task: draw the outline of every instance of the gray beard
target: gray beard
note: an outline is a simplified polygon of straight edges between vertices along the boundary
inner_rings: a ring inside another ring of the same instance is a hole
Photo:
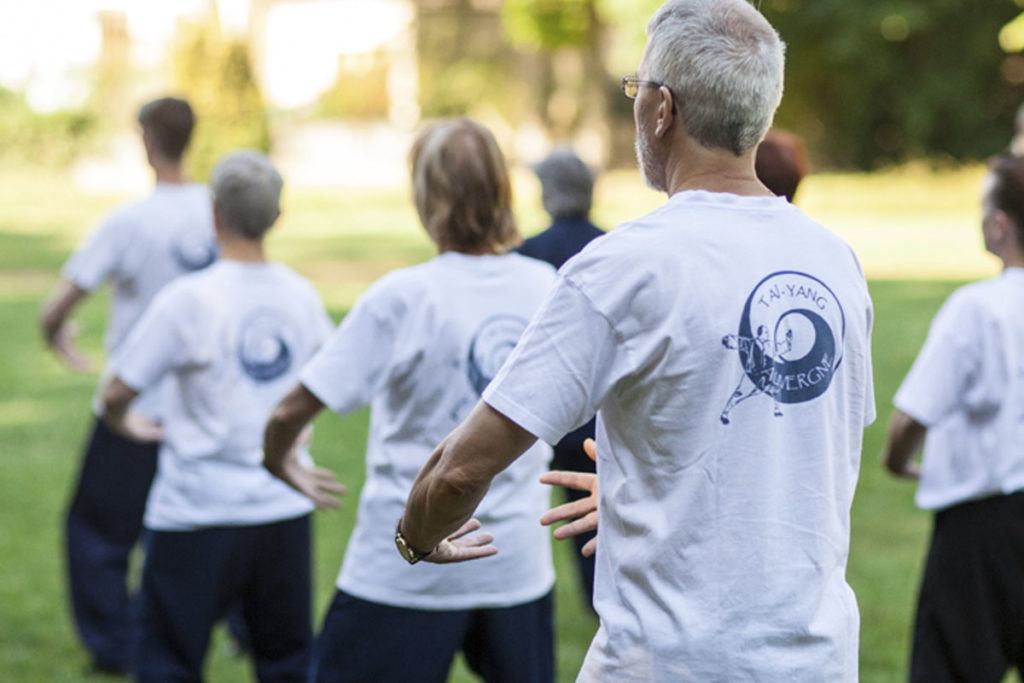
[[[657,192],[667,192],[667,184],[665,176],[665,169],[663,164],[659,165],[654,158],[655,155],[650,142],[650,137],[642,124],[637,129],[634,146],[638,166],[646,185]]]

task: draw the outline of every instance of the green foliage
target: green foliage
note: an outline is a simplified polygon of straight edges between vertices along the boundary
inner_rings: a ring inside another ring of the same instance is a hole
[[[248,46],[241,42],[225,40],[215,20],[208,20],[194,24],[184,24],[179,30],[174,55],[175,79],[177,86],[196,110],[197,124],[188,155],[191,175],[198,180],[205,180],[218,158],[232,149],[247,148],[269,151],[271,140],[266,112],[251,66]]]
[[[551,51],[561,47],[578,47],[586,44],[590,23],[588,7],[593,2],[586,0],[508,0],[503,3],[501,17],[505,36],[514,45],[531,49]]]
[[[517,122],[526,105],[525,80],[518,71],[521,67],[523,55],[502,38],[502,29],[497,13],[475,9],[466,3],[457,7],[421,8],[417,25],[417,48],[419,60],[420,106],[424,117],[436,117],[464,115],[478,115],[483,107],[497,109],[508,122]]]
[[[0,160],[5,165],[11,166],[28,163],[44,166],[58,167],[65,166],[95,141],[99,125],[96,114],[88,109],[68,109],[46,114],[37,113],[28,104],[22,95],[0,87]]]
[[[803,135],[818,157],[832,165],[864,168],[919,157],[949,157],[960,160],[983,158],[1005,148],[1012,133],[1012,120],[1020,98],[1019,87],[1024,77],[1012,70],[1016,56],[1007,57],[999,45],[1000,30],[1020,12],[1010,0],[988,0],[975,4],[968,12],[958,0],[938,0],[925,4],[902,0],[765,0],[760,7],[788,44],[786,93],[776,123]]]

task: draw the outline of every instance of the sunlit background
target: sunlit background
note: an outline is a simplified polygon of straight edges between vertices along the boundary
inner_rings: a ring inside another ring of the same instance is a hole
[[[530,165],[556,144],[569,143],[599,172],[593,218],[607,229],[657,206],[665,198],[643,187],[634,165],[632,108],[619,91],[619,78],[636,69],[653,0],[7,0],[0,3],[0,328],[0,657],[0,681],[79,681],[86,663],[66,613],[59,518],[73,478],[95,376],[70,375],[45,353],[36,328],[37,311],[72,248],[114,205],[145,193],[152,183],[134,119],[139,104],[164,93],[188,96],[200,119],[188,157],[191,175],[202,181],[219,154],[238,146],[267,150],[286,178],[284,212],[270,239],[271,253],[313,280],[337,321],[369,284],[389,270],[427,259],[433,253],[408,200],[406,154],[424,119],[468,113],[493,129],[514,168],[516,215],[525,235],[548,227]],[[861,681],[885,683],[905,679],[906,643],[929,517],[913,507],[911,487],[891,482],[876,463],[893,392],[919,347],[933,313],[956,284],[997,273],[999,263],[981,249],[979,203],[985,160],[1013,144],[1015,115],[1024,98],[1024,0],[993,0],[977,3],[888,0],[756,0],[787,44],[786,92],[775,125],[798,134],[807,144],[813,173],[802,183],[795,202],[850,243],[865,269],[876,305],[875,351],[879,422],[867,431],[860,487],[854,504],[850,578],[862,609]],[[316,584],[319,614],[331,588],[351,525],[362,467],[366,415],[324,422],[317,459],[338,471],[353,493],[341,513],[318,517]],[[572,681],[595,625],[559,574],[559,681]],[[79,315],[86,350],[98,358],[106,301],[102,292]],[[210,681],[246,680],[247,668],[214,649]],[[458,670],[453,681],[473,680]]]

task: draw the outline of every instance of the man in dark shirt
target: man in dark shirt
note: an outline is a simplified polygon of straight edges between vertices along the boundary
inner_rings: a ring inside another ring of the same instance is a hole
[[[551,227],[524,242],[517,250],[521,254],[547,262],[557,269],[595,238],[604,235],[603,231],[590,222],[589,217],[593,197],[594,175],[584,162],[568,147],[555,150],[533,168],[541,183],[543,206],[552,219]],[[554,448],[553,469],[594,472],[595,466],[582,449],[584,440],[595,436],[595,421],[591,421],[565,436]],[[592,603],[594,574],[594,557],[582,555],[582,548],[595,534],[587,533],[574,536],[581,584],[588,605]],[[590,493],[564,487],[567,501],[574,501]]]

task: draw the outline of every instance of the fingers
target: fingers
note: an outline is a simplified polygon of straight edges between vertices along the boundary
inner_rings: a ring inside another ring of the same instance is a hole
[[[583,448],[584,452],[586,453],[591,460],[596,462],[596,444],[595,440],[591,438],[584,439]]]
[[[71,369],[81,372],[89,372],[92,368],[92,364],[90,359],[77,349],[69,339],[63,338],[58,338],[55,342],[53,348],[60,360]]]
[[[597,511],[593,511],[556,529],[553,534],[557,540],[563,540],[579,534],[598,530],[598,515]]]
[[[347,495],[347,487],[339,482],[335,473],[328,469],[314,466],[309,468],[303,468],[304,471],[309,474],[312,484],[317,490],[340,496]],[[300,464],[296,466],[302,467]]]
[[[447,540],[451,541],[459,538],[480,528],[481,524],[477,519],[473,518],[468,520],[458,529],[452,534],[447,537]]]
[[[549,510],[542,516],[540,521],[542,525],[546,526],[560,521],[569,520],[573,520],[584,516],[592,512],[596,512],[596,501],[592,499],[587,498],[563,504]]]
[[[441,542],[435,550],[425,557],[422,561],[438,564],[447,564],[473,560],[498,554],[498,548],[490,543],[494,538],[489,534],[480,534],[469,539],[453,542],[446,540]],[[478,544],[477,539],[482,537],[486,539]]]
[[[594,473],[553,470],[543,474],[540,478],[541,483],[560,486],[585,491],[593,491],[597,481]]]
[[[585,557],[589,557],[593,556],[596,551],[597,545],[597,537],[595,536],[586,543],[581,550],[581,554]]]
[[[340,499],[314,489],[315,490],[302,492],[311,499],[318,508],[323,509],[338,509],[342,506]]]

